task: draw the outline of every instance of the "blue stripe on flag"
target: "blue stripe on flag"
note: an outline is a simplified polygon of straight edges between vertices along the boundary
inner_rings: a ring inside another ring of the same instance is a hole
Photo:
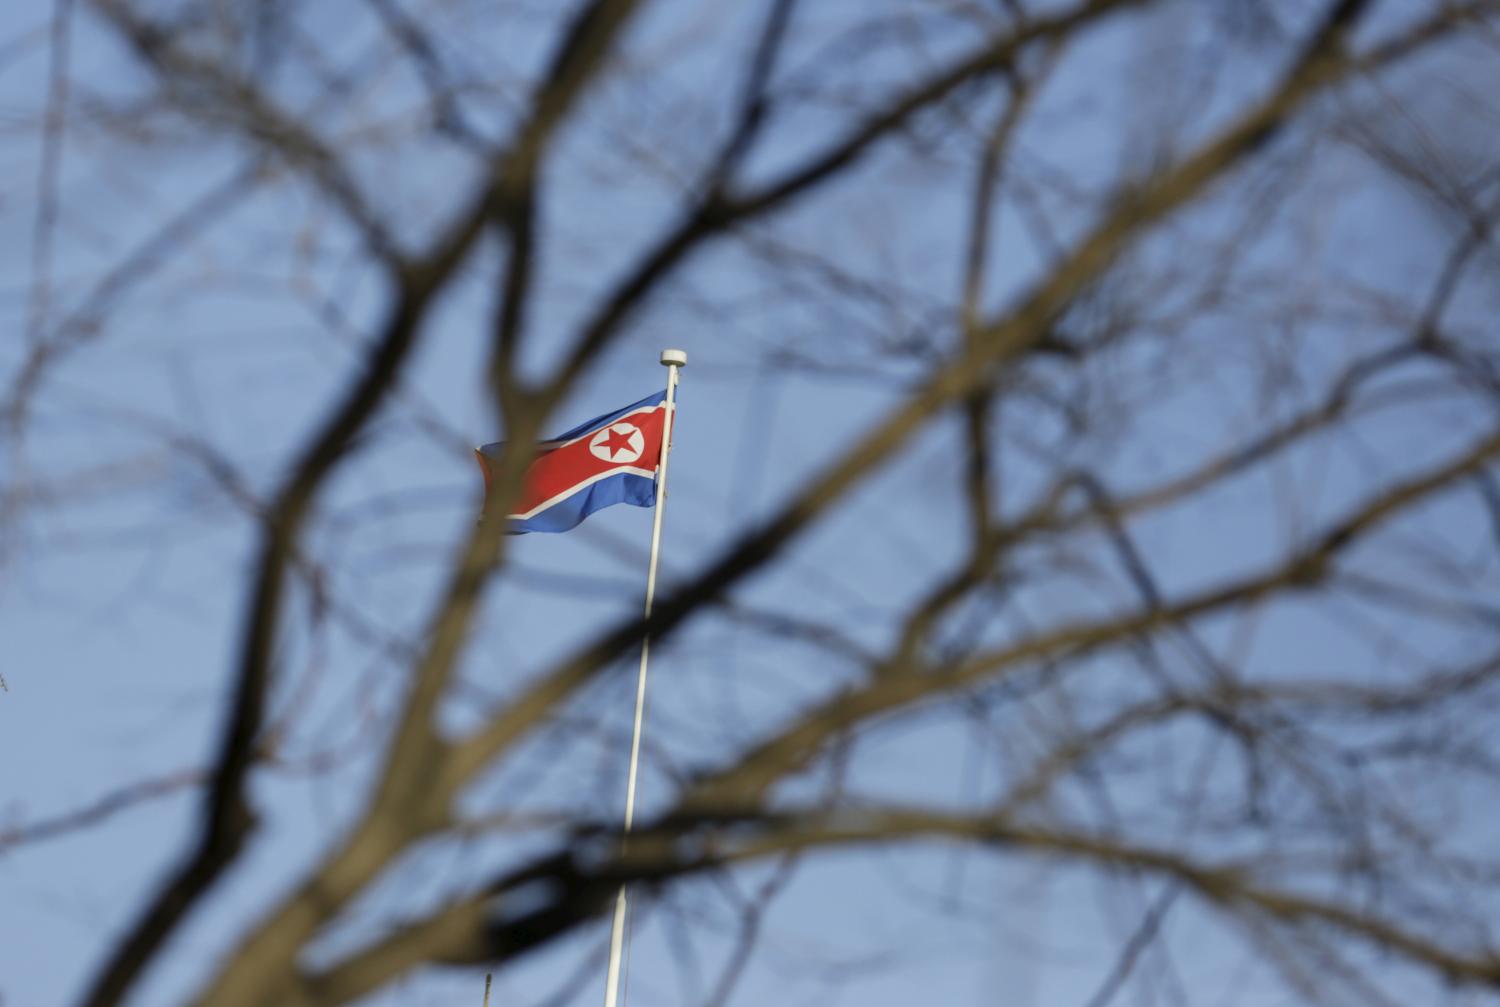
[[[619,503],[624,503],[642,507],[650,507],[655,505],[655,480],[626,472],[622,472],[593,483],[569,497],[525,520],[509,520],[507,530],[511,534],[522,534],[532,532],[565,532],[575,527],[594,511]],[[568,439],[569,435],[564,435],[558,439]],[[638,408],[640,403],[626,409]]]

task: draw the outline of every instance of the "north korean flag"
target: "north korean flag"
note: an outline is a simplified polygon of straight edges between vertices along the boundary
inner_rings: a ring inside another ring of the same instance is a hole
[[[572,529],[593,512],[621,502],[644,507],[654,506],[656,479],[664,436],[668,423],[665,390],[616,411],[591,420],[537,446],[537,455],[527,472],[523,492],[508,517],[509,533],[562,532]],[[488,491],[504,442],[497,442],[475,449]]]

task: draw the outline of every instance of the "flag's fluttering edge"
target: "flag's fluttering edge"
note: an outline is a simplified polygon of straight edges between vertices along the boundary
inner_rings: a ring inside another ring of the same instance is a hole
[[[568,531],[593,512],[620,502],[649,508],[655,504],[655,485],[667,423],[666,392],[660,392],[609,414],[599,416],[537,446],[537,454],[526,475],[523,489],[507,519],[510,533]],[[476,452],[488,492],[504,441],[477,447]]]

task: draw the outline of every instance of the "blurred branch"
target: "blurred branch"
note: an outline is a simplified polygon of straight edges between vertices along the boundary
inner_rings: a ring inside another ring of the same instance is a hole
[[[465,117],[433,39],[420,23],[402,8],[399,0],[364,0],[378,15],[386,29],[414,64],[435,110],[435,124],[438,131],[453,138],[477,153],[490,153],[492,144],[475,129]]]
[[[44,818],[0,828],[0,856],[13,852],[17,847],[75,832],[98,824],[124,811],[198,786],[206,782],[209,774],[199,769],[189,769],[120,787],[81,807]]]
[[[1090,0],[1060,14],[1019,25],[1011,34],[988,43],[921,84],[897,96],[833,144],[755,191],[740,195],[714,188],[705,192],[678,225],[660,238],[603,301],[582,327],[565,364],[557,372],[555,388],[567,388],[647,294],[697,246],[733,227],[764,216],[850,169],[879,142],[896,133],[920,113],[942,101],[968,82],[1011,67],[1022,50],[1039,41],[1061,37],[1146,0]],[[755,132],[754,123],[735,134],[715,162],[710,177],[729,180],[733,173],[732,155],[743,157]]]
[[[782,856],[745,906],[741,910],[740,931],[733,950],[706,1002],[704,1007],[726,1007],[743,974],[763,927],[765,915],[773,900],[789,884],[800,860],[795,850]]]
[[[30,403],[47,369],[56,364],[65,354],[102,333],[105,317],[133,286],[138,285],[171,260],[174,254],[190,250],[192,238],[240,204],[253,190],[264,166],[256,158],[187,205],[123,258],[95,284],[80,305],[49,332],[39,334],[11,387],[4,417],[16,435],[23,427]]]
[[[1500,950],[1453,951],[1378,916],[1328,900],[1260,885],[1250,862],[1201,863],[1179,852],[1129,844],[1104,836],[1044,829],[996,816],[955,814],[908,807],[828,812],[806,809],[772,815],[756,811],[701,817],[663,818],[634,834],[628,857],[589,868],[586,857],[562,854],[500,877],[480,892],[453,903],[425,919],[404,926],[327,970],[306,976],[294,1004],[338,1004],[354,1000],[421,961],[434,959],[454,964],[504,964],[555,938],[601,910],[621,880],[656,882],[787,852],[918,839],[974,841],[998,849],[1078,860],[1107,868],[1139,870],[1173,879],[1225,912],[1264,914],[1284,920],[1322,923],[1433,968],[1453,983],[1500,986]],[[555,893],[542,908],[527,908],[535,891]],[[518,915],[507,915],[509,897],[519,902]]]
[[[1159,935],[1162,923],[1181,891],[1181,887],[1175,885],[1168,888],[1156,899],[1122,949],[1115,964],[1099,989],[1088,1001],[1086,1007],[1107,1007],[1124,985],[1142,954]]]
[[[155,22],[136,11],[129,0],[90,0],[94,10],[117,30],[146,64],[155,70],[167,91],[190,114],[208,115],[209,125],[218,125],[221,117],[234,125],[249,139],[307,174],[359,232],[372,253],[387,267],[399,270],[406,258],[383,220],[333,147],[307,124],[279,107],[248,78],[233,74],[223,62],[185,52],[175,41],[171,28]]]
[[[74,0],[53,0],[47,94],[32,241],[32,284],[26,331],[28,343],[34,348],[41,342],[50,308],[53,239],[59,211],[58,200],[69,89],[69,55]]]
[[[732,766],[705,778],[683,799],[684,807],[692,809],[739,806],[760,796],[770,785],[806,764],[830,736],[900,707],[965,688],[1006,669],[1062,652],[1077,655],[1158,629],[1184,626],[1199,617],[1264,598],[1282,590],[1304,590],[1330,575],[1332,562],[1364,535],[1401,512],[1450,487],[1500,453],[1499,432],[1484,439],[1450,462],[1393,488],[1348,513],[1274,568],[1180,600],[1099,622],[1083,621],[1023,640],[940,671],[915,668],[885,675],[862,687],[841,692],[802,717],[791,728],[759,744]]]

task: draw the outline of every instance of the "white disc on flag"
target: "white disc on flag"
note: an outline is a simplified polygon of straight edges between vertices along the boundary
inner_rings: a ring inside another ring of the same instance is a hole
[[[632,462],[641,457],[645,446],[643,433],[632,423],[621,421],[600,430],[589,441],[589,450],[595,457],[608,462],[619,464]]]

